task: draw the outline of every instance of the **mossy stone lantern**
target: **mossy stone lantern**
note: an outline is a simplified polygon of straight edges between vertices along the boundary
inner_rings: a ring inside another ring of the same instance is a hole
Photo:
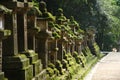
[[[40,31],[36,36],[37,40],[38,38],[37,43],[38,41],[37,46],[38,44],[37,49],[39,57],[42,61],[44,69],[45,67],[46,69],[48,62],[48,40],[51,36],[52,38],[52,32],[50,31],[48,31],[48,23],[49,19],[47,18],[37,18],[37,25],[40,29]]]
[[[5,30],[4,27],[4,14],[6,13],[5,10],[6,8],[4,6],[0,5],[0,80],[4,80],[4,73],[2,71],[2,40],[6,38],[7,36],[11,35],[11,34],[10,30]]]
[[[39,3],[40,9],[41,13],[42,11],[42,17],[41,15],[38,19],[37,17],[37,25],[40,29],[40,31],[36,36],[37,40],[38,39],[37,43],[38,41],[37,45],[37,49],[39,57],[42,61],[44,69],[45,68],[46,68],[48,64],[48,42],[49,38],[53,37],[52,36],[52,32],[48,30],[48,23],[49,21],[53,21],[53,17],[54,18],[52,14],[48,12],[47,11],[46,7],[46,3],[42,1]]]
[[[35,50],[35,44],[36,42],[35,35],[39,32],[40,28],[36,25],[37,21],[37,16],[40,16],[41,14],[40,10],[38,8],[34,7],[30,8],[30,9],[27,14],[27,24],[28,36],[27,34],[28,38],[28,49],[32,49]]]

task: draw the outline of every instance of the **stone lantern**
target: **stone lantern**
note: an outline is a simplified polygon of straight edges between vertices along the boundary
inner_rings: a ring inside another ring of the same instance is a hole
[[[62,61],[67,50],[67,44],[68,40],[66,35],[66,31],[65,27],[67,27],[65,25],[61,25],[61,34],[60,35],[61,37],[58,41],[58,49],[59,47],[58,53],[58,57],[57,55],[58,60]]]
[[[49,12],[47,11],[46,4],[44,1],[41,1],[39,4],[39,8],[42,13],[42,17],[41,15],[38,19],[37,17],[37,25],[40,29],[40,32],[36,35],[37,41],[37,50],[36,50],[38,53],[39,58],[41,59],[43,64],[43,68],[46,68],[48,65],[48,49],[49,43],[48,45],[49,40],[48,42],[49,38],[53,37],[52,36],[52,32],[48,30],[48,23],[49,21],[53,21],[54,20],[54,16]]]
[[[2,71],[2,60],[3,56],[2,47],[2,40],[5,39],[7,39],[5,38],[11,35],[11,34],[10,30],[5,30],[4,25],[4,17],[5,11],[3,10],[5,7],[0,5],[0,79],[4,80],[4,73]]]
[[[37,16],[40,16],[41,14],[41,13],[37,8],[33,7],[28,11],[27,16],[27,22],[28,36],[28,49],[29,49],[35,50],[36,45],[35,47],[36,43],[35,35],[39,32],[40,28],[39,27],[38,28],[36,24],[37,22]]]
[[[27,1],[19,0],[20,1],[16,0],[6,0],[0,3],[4,4],[3,5],[12,10],[12,13],[10,14],[6,14],[5,17],[5,29],[8,29],[12,31],[11,36],[7,39],[3,41],[3,71],[5,72],[5,76],[10,80],[32,80],[33,76],[33,65],[30,64],[30,61],[28,57],[27,59],[27,56],[23,54],[19,54],[22,53],[20,52],[25,50],[28,49],[27,46],[27,9],[30,7],[25,6],[25,2],[27,5]]]
[[[48,31],[48,23],[49,19],[45,18],[37,18],[37,25],[40,29],[40,32],[36,35],[38,36],[36,36],[38,40],[37,41],[37,50],[36,50],[38,53],[39,58],[42,60],[43,66],[45,69],[47,67],[48,63],[48,39],[52,36],[52,32],[50,31]]]

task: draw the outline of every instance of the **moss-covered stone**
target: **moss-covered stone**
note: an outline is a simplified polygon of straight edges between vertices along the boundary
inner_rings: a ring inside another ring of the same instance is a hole
[[[34,52],[36,51],[33,50],[27,50],[23,52],[20,54],[25,54],[30,60],[30,64],[33,65],[33,74],[34,76],[38,74],[39,74],[40,70],[41,70],[40,67],[41,66],[43,65],[39,64],[42,62],[38,59],[38,54]]]
[[[4,70],[9,69],[23,69],[28,66],[29,66],[29,60],[26,56],[22,54],[19,54],[15,56],[8,56],[3,58],[3,68]]]
[[[59,60],[57,60],[55,66],[59,71],[59,72],[62,76],[63,73],[64,75],[63,66]]]
[[[69,65],[68,66],[68,61],[64,59],[62,60],[63,68],[67,70]]]
[[[48,72],[46,73],[50,75],[48,76],[53,76],[54,74],[54,69],[48,67],[46,70]]]
[[[27,14],[30,16],[41,16],[42,14],[40,10],[36,7],[32,7],[28,12]]]
[[[11,56],[5,57],[3,59],[3,69],[5,73],[5,76],[10,80],[31,80],[33,77],[33,66],[31,65],[29,65],[29,60],[26,56],[22,54],[19,54],[15,56]]]
[[[7,13],[11,13],[13,11],[9,9],[2,5],[0,5],[0,13],[1,11],[6,14]]]
[[[4,73],[2,72],[0,72],[0,80],[4,80]]]
[[[5,72],[5,76],[10,80],[31,80],[33,77],[33,69],[32,65],[30,65],[24,69],[16,70],[11,70],[10,69],[8,70],[3,71]]]
[[[0,30],[0,38],[3,39],[7,39],[5,38],[11,35],[11,31],[9,30]]]
[[[52,21],[56,20],[55,19],[55,18],[51,13],[47,11],[46,4],[44,1],[41,1],[39,4],[39,8],[42,13],[42,16],[40,16],[48,19]]]
[[[66,18],[63,14],[63,9],[62,8],[58,8],[57,14],[56,17],[56,21],[60,21],[58,20],[65,21],[66,19]]]
[[[30,64],[31,64],[38,60],[38,54],[34,52],[36,51],[33,50],[27,50],[21,53],[22,54],[23,54],[27,56],[29,59],[30,57]]]

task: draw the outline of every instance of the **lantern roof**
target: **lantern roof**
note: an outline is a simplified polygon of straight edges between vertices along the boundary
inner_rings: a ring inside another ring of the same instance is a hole
[[[32,7],[28,12],[28,15],[32,15],[41,16],[42,14],[40,10],[38,10],[40,9],[36,7]]]
[[[0,5],[0,14],[1,12],[6,14],[8,13],[11,13],[13,11],[9,9],[2,5]]]

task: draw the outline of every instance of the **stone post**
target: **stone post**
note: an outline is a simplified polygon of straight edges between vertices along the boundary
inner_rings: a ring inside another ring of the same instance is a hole
[[[35,8],[34,7],[32,8],[28,11],[28,16],[27,16],[27,29],[28,29],[28,49],[32,49],[32,50],[35,50],[36,47],[35,45],[36,45],[36,39],[35,36],[39,32],[39,30],[36,24],[37,22],[36,21],[37,20],[37,14],[31,10],[35,10]],[[33,13],[32,13],[33,12]],[[34,14],[33,14],[34,13]]]
[[[24,25],[18,26],[19,22],[18,15],[20,14],[17,12],[22,12],[24,7],[24,2],[12,1],[7,1],[9,2],[4,1],[3,4],[4,5],[12,10],[12,13],[10,14],[5,15],[5,29],[7,29],[11,30],[12,33],[10,37],[7,39],[3,41],[3,71],[5,72],[5,76],[10,80],[32,80],[33,76],[33,67],[34,66],[30,65],[29,60],[24,54],[18,54],[18,38],[20,39],[21,38],[21,41],[23,41],[23,39],[22,38],[24,38],[25,41],[27,39],[23,37],[25,35],[23,34],[21,35],[22,37],[17,37],[20,36],[17,34],[21,34],[17,32],[19,32],[18,27],[23,33],[23,29]],[[23,19],[24,18],[25,20],[26,15],[19,15],[22,17],[19,19]],[[28,46],[24,45],[24,48],[27,49],[27,47]],[[21,50],[20,48],[19,51],[22,51],[23,49],[23,45]],[[23,24],[27,23],[25,22],[27,21],[23,22]],[[25,31],[26,29],[26,24],[25,26]],[[27,34],[26,30],[25,33],[26,34]],[[20,44],[19,45],[20,47]]]
[[[57,44],[57,40],[55,38],[54,40],[50,39],[48,41],[48,59],[51,63],[55,64],[57,60],[57,50],[58,52]]]
[[[26,10],[23,10],[23,12],[21,11],[17,13],[17,19],[18,33],[18,51],[20,52],[24,51],[28,49],[27,42],[27,15],[26,11],[28,10],[24,9]]]
[[[75,40],[75,51],[79,53],[77,54],[80,54],[82,50],[81,47],[81,40]]]
[[[71,52],[72,56],[75,50],[75,44],[74,40],[72,40],[71,45]]]
[[[9,36],[11,33],[9,30],[5,30],[4,27],[4,11],[2,10],[0,10],[0,80],[4,80],[4,73],[2,71],[2,60],[3,56],[2,49],[2,40],[6,38],[5,37]]]
[[[64,53],[65,50],[66,40],[67,40],[65,36],[64,35],[64,31],[62,31],[61,36],[62,36],[61,39],[58,40],[58,48],[59,48],[57,57],[58,59],[58,60],[62,61],[64,56],[65,51]]]
[[[5,56],[11,56],[19,54],[18,53],[18,49],[17,36],[17,23],[16,19],[17,19],[15,11],[14,13],[11,14],[13,15],[9,14],[5,15],[5,28],[11,30],[12,33],[10,37],[7,39],[3,41],[3,45],[4,49],[3,47],[3,53],[6,53],[2,55]],[[11,45],[11,47],[9,46],[7,45]]]
[[[58,40],[58,48],[59,48],[57,57],[58,59],[58,60],[62,61],[63,59],[63,52],[64,54],[63,49],[63,45],[62,40]]]
[[[37,33],[37,29],[35,27],[37,26],[35,25],[36,21],[35,16],[33,16],[33,19],[31,19],[29,18],[28,27],[28,49],[36,50],[35,49],[35,34]],[[29,17],[30,17],[31,16],[27,16]]]
[[[37,35],[38,43],[36,44],[38,44],[37,48],[39,48],[37,50],[39,58],[41,59],[43,64],[43,68],[46,68],[48,64],[48,38],[51,37],[52,33],[49,31],[48,30],[48,21],[50,21],[46,18],[38,18],[37,21],[37,26],[40,27],[40,31],[41,30]]]
[[[2,37],[4,36],[0,35],[0,74],[2,71]],[[0,13],[0,33],[4,28],[3,17],[3,13],[1,11]]]
[[[70,53],[70,42],[68,42],[67,45],[67,53]]]

